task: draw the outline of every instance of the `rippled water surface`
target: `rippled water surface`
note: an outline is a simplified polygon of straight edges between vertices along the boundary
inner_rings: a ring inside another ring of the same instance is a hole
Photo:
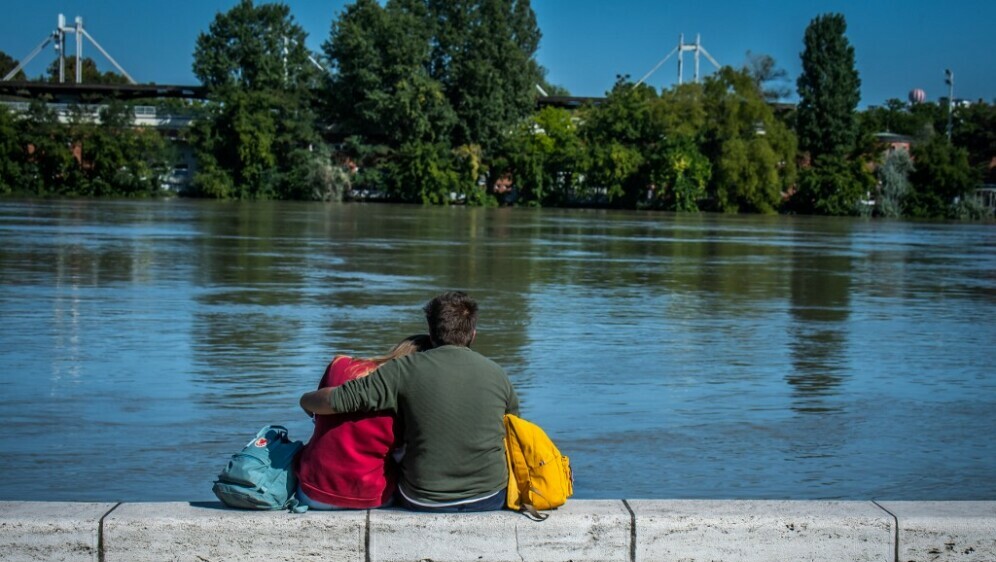
[[[210,483],[226,461],[262,424],[285,423],[295,438],[308,439],[311,423],[297,407],[297,396],[314,387],[332,353],[377,354],[405,335],[424,331],[420,306],[436,293],[453,287],[469,291],[482,305],[477,349],[505,366],[523,401],[523,415],[544,426],[575,465],[577,498],[996,499],[996,372],[992,360],[996,334],[996,226],[984,224],[918,223],[796,217],[683,216],[651,213],[180,201],[117,202],[0,200],[0,402],[2,499],[151,501],[211,499]]]

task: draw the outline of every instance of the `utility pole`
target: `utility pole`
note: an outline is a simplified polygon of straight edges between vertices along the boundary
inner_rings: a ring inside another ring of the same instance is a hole
[[[696,41],[694,47],[694,59],[695,63],[694,74],[694,82],[699,83],[700,56],[701,47],[701,43],[700,34],[696,33]]]
[[[684,37],[683,33],[679,35],[678,52],[678,63],[677,67],[678,77],[678,84],[681,85],[683,80],[683,53],[686,49],[685,50]]]
[[[949,88],[948,105],[947,137],[950,144],[952,138],[953,124],[953,112],[954,98],[953,94],[954,74],[952,70],[946,68],[945,73],[945,81]]]
[[[82,84],[82,61],[83,37],[84,33],[83,26],[83,21],[81,16],[76,16],[75,21],[76,55],[75,79],[77,84]],[[123,74],[127,76],[127,72]]]

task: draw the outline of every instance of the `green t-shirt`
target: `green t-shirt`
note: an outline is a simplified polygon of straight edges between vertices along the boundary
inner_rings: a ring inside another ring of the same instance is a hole
[[[405,455],[402,461],[402,484],[406,493],[431,502],[448,502],[481,496],[495,492],[507,486],[507,471],[503,443],[503,414],[508,413],[518,414],[519,404],[517,396],[506,374],[500,366],[469,348],[447,345],[385,363],[369,376],[350,381],[332,391],[330,402],[335,412],[356,412],[386,410],[397,412],[403,422]]]

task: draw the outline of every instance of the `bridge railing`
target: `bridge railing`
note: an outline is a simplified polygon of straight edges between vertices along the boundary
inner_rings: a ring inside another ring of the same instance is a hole
[[[133,125],[138,126],[148,126],[166,129],[176,129],[188,127],[194,119],[194,115],[170,112],[160,113],[156,106],[149,106],[140,105],[131,107],[134,116]],[[104,104],[82,104],[48,103],[47,107],[56,113],[61,123],[69,123],[74,115],[81,116],[95,123],[100,123],[100,111],[108,106]],[[1,103],[6,106],[12,111],[19,113],[26,113],[30,107],[30,102],[2,101]]]

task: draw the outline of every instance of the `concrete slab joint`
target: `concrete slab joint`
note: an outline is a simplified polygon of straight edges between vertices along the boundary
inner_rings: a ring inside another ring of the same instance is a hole
[[[47,502],[13,502],[0,502],[0,559],[23,561],[80,561],[95,562],[99,561],[101,544],[100,519],[115,507],[117,503]]]
[[[897,562],[996,562],[996,501],[965,501],[955,502],[933,501],[878,501],[883,508],[896,515],[898,521]]]

